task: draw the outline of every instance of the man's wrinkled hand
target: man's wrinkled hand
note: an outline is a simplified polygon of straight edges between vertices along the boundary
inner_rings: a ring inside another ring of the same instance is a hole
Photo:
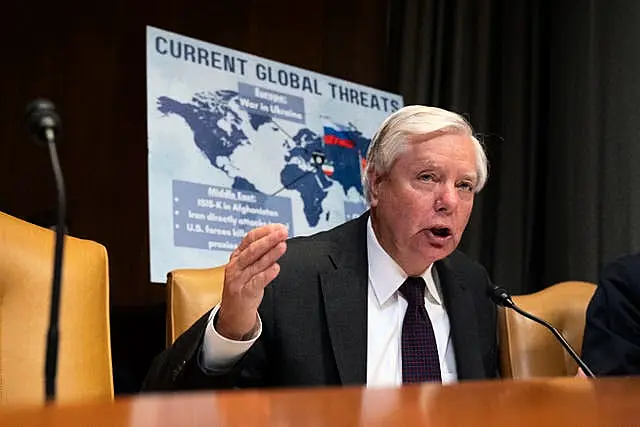
[[[280,271],[280,267],[277,261],[286,251],[286,241],[288,234],[286,227],[280,224],[271,224],[251,230],[245,237],[231,255],[225,270],[224,286],[221,303],[215,327],[218,333],[229,339],[238,340],[245,339],[253,333],[257,324],[258,309],[263,297],[265,287],[276,278]]]

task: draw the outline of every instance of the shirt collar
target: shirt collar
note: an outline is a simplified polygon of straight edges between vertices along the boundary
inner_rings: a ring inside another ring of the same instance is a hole
[[[367,219],[367,243],[369,279],[379,305],[381,306],[387,302],[396,292],[406,279],[407,275],[403,270],[387,252],[381,246],[372,228],[371,217]],[[433,263],[421,275],[427,285],[427,292],[437,304],[441,305],[441,300],[439,291],[432,275]]]

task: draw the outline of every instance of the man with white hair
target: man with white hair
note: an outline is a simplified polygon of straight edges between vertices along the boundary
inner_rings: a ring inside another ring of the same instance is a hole
[[[374,136],[368,152],[364,183],[370,209],[365,214],[330,230],[306,237],[288,238],[285,226],[274,224],[252,230],[232,254],[226,268],[222,300],[155,359],[143,386],[144,390],[345,385],[390,386],[429,381],[447,383],[460,380],[498,377],[498,354],[496,338],[496,308],[484,294],[490,283],[484,268],[456,249],[469,219],[475,197],[487,180],[487,159],[468,122],[459,115],[436,107],[406,106],[388,117]]]

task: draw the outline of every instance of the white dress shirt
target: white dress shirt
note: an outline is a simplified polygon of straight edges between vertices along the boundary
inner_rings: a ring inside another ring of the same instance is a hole
[[[380,245],[371,226],[370,217],[367,224],[368,275],[369,279],[368,295],[367,370],[367,386],[393,386],[402,384],[401,334],[404,317],[408,304],[398,290],[407,277],[403,270],[384,250]],[[432,264],[422,275],[426,283],[425,300],[425,307],[433,326],[439,357],[441,374],[443,383],[453,382],[458,378],[448,316],[443,304],[437,278],[437,273]]]
[[[407,303],[398,290],[407,277],[401,268],[381,247],[373,231],[370,217],[367,224],[368,277],[367,362],[367,387],[398,386],[402,384],[401,337],[403,320],[407,307]],[[448,316],[443,304],[436,271],[430,266],[422,275],[426,283],[425,300],[425,307],[432,323],[439,355],[442,383],[456,382],[457,372]],[[212,322],[219,308],[219,304],[211,312],[203,343],[201,367],[205,372],[219,372],[227,370],[242,357],[258,338],[262,331],[261,320],[252,339],[245,341],[230,340],[220,335],[215,329]]]

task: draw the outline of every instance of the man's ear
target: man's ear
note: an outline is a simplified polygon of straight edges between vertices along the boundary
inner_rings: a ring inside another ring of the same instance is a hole
[[[378,200],[380,188],[380,184],[382,180],[382,175],[379,174],[375,168],[370,168],[368,171],[367,179],[369,183],[369,189],[370,207],[376,207]]]

